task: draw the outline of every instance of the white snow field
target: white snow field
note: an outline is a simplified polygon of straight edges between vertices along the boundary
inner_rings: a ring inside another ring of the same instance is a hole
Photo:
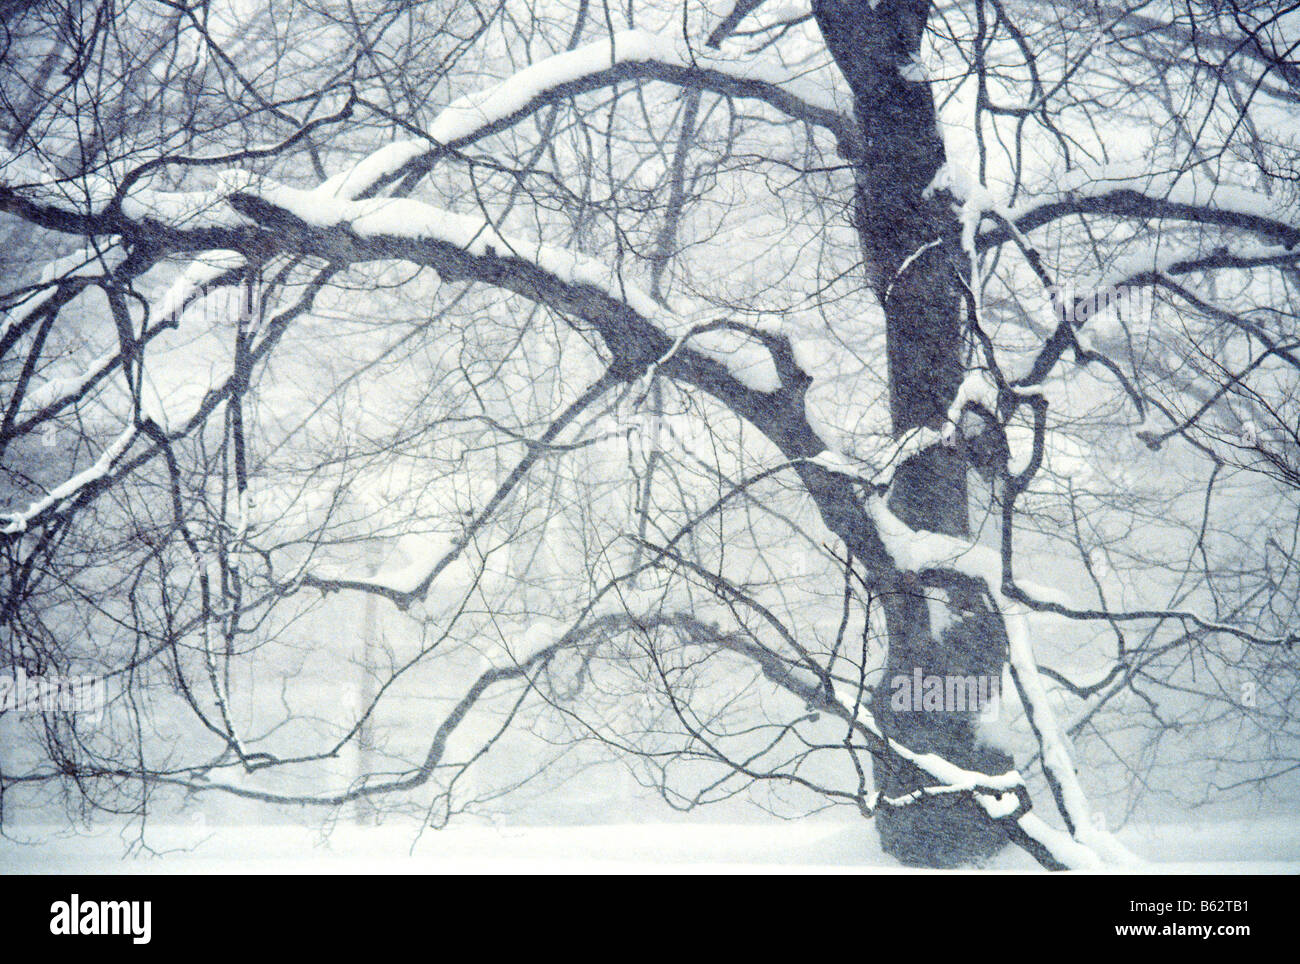
[[[807,820],[754,824],[692,822],[549,827],[503,827],[459,825],[417,836],[408,824],[374,827],[339,824],[328,834],[299,826],[150,826],[145,838],[151,852],[140,852],[131,833],[100,831],[81,836],[42,828],[10,828],[0,844],[0,874],[268,874],[537,873],[914,873],[881,853],[873,831],[861,823]],[[1135,869],[1139,873],[1198,874],[1300,874],[1300,824],[1276,819],[1131,826],[1117,834],[1121,841],[1149,862]],[[1004,873],[1032,873],[1040,870],[1025,853],[1009,849],[983,870]]]

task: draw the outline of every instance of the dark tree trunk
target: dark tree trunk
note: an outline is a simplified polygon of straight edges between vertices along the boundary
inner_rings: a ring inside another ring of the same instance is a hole
[[[891,417],[895,434],[920,426],[941,428],[963,376],[961,290],[952,253],[961,229],[948,200],[923,195],[946,158],[928,82],[908,79],[899,70],[917,55],[929,10],[928,0],[877,0],[874,6],[869,0],[818,0],[813,11],[831,52],[853,91],[865,154],[858,160],[855,217],[869,279],[886,316]],[[997,615],[989,613],[970,582],[952,573],[942,588],[951,621],[939,634],[932,631],[926,593],[938,594],[941,589],[917,584],[884,600],[889,651],[882,684],[876,688],[871,709],[887,733],[915,750],[935,752],[966,768],[1002,773],[1013,765],[1005,754],[977,744],[972,712],[894,711],[891,681],[900,676],[985,676],[1000,681],[1006,638]],[[949,867],[980,860],[1005,845],[1006,837],[968,798],[933,798],[905,808],[882,810],[876,820],[885,851],[908,864]],[[905,463],[896,472],[890,508],[909,526],[961,537],[969,534],[965,463],[954,449],[933,446]],[[883,795],[898,796],[930,783],[911,765],[876,761],[876,784]]]

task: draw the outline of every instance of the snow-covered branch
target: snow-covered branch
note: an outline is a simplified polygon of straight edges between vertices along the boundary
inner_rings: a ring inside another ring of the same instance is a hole
[[[856,152],[857,129],[823,90],[792,75],[775,60],[759,56],[743,61],[688,47],[677,33],[629,30],[538,61],[488,89],[463,97],[442,111],[421,138],[392,143],[318,186],[319,196],[347,200],[369,197],[397,180],[427,172],[441,156],[516,125],[543,106],[626,81],[648,80],[708,91],[723,96],[758,100],[793,119],[831,131],[846,156]],[[194,233],[225,229],[235,231],[246,225],[223,204],[225,191],[166,192],[148,188],[136,168],[130,171],[89,174],[75,179],[62,179],[20,154],[0,154],[0,209],[53,230],[81,234],[164,232],[159,240],[187,250],[220,244],[195,245]],[[176,158],[177,163],[210,165],[223,158]],[[158,158],[149,164],[160,167],[167,158]]]
[[[138,432],[134,426],[130,426],[119,434],[117,438],[103,450],[97,460],[90,466],[72,476],[21,511],[1,517],[0,534],[12,535],[24,532],[31,521],[49,510],[54,509],[81,495],[87,488],[103,481],[136,439]]]
[[[421,138],[390,144],[321,185],[323,191],[345,199],[363,198],[394,182],[428,170],[445,151],[459,149],[511,127],[543,106],[626,81],[643,80],[658,81],[726,96],[759,100],[791,118],[829,130],[836,138],[844,154],[856,152],[858,135],[853,121],[838,109],[824,90],[792,75],[779,61],[759,55],[743,61],[687,46],[678,31],[627,30],[542,60],[523,69],[498,84],[455,101],[440,113]]]
[[[1000,213],[1020,231],[1029,232],[1066,217],[1089,214],[1133,218],[1179,221],[1248,231],[1291,250],[1300,244],[1300,212],[1279,207],[1278,199],[1209,180],[1196,172],[1158,174],[1123,165],[1071,174],[1057,189],[1010,208],[1000,209]],[[983,251],[1010,240],[1013,234],[1005,224],[996,224],[981,230],[975,242]]]

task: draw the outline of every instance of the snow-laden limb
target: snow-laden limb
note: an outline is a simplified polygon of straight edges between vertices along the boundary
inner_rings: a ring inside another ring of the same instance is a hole
[[[299,224],[315,236],[302,239],[318,245],[340,245],[331,251],[358,261],[374,257],[410,255],[409,245],[430,245],[476,259],[512,259],[529,271],[541,271],[548,281],[572,289],[594,289],[612,301],[627,307],[666,338],[688,342],[695,355],[706,357],[729,371],[733,378],[755,392],[771,393],[781,386],[770,353],[757,338],[730,325],[715,330],[695,320],[702,308],[683,315],[663,307],[643,289],[622,279],[610,264],[543,242],[504,236],[482,216],[462,215],[408,198],[375,198],[350,201],[328,194],[321,187],[308,191],[291,188],[241,172],[228,172],[221,178],[232,204],[282,228]],[[664,355],[670,358],[677,352],[671,348]]]
[[[1130,865],[1140,863],[1140,859],[1127,850],[1109,833],[1094,824],[1089,803],[1079,782],[1066,735],[1060,728],[1039,674],[1030,639],[1028,609],[1005,596],[1001,596],[1000,601],[1008,638],[1009,658],[1028,718],[1039,742],[1043,767],[1048,776],[1062,812],[1076,840],[1105,857],[1110,862]]]
[[[223,203],[222,193],[213,189],[176,192],[155,190],[142,183],[135,184],[124,197],[119,197],[119,179],[107,173],[91,173],[72,179],[56,177],[30,164],[25,157],[0,148],[0,211],[17,215],[33,223],[58,231],[87,235],[122,234],[154,226],[188,233],[249,227],[249,223]]]
[[[137,428],[133,425],[123,431],[112,444],[106,447],[94,464],[74,475],[20,512],[8,514],[0,517],[7,520],[0,529],[0,534],[11,535],[25,532],[31,520],[78,495],[87,487],[107,475],[122,455],[128,450],[138,433]]]
[[[1177,220],[1247,230],[1277,242],[1290,250],[1300,243],[1300,211],[1281,206],[1276,198],[1235,186],[1218,183],[1200,170],[1166,172],[1152,171],[1148,160],[1077,169],[1061,178],[1053,189],[1012,207],[992,204],[986,210],[995,211],[1018,230],[1030,231],[1066,216],[1089,213]],[[1000,224],[980,231],[977,244],[983,250],[1010,238],[1008,225]],[[960,191],[960,184],[947,185]]]
[[[69,283],[88,282],[118,268],[126,257],[125,252],[116,238],[110,238],[98,248],[86,247],[64,257],[53,260],[45,265],[34,291],[17,301],[0,322],[0,343],[7,342],[15,332],[20,331],[33,316],[57,296],[61,288]]]
[[[1172,291],[1200,311],[1241,327],[1259,337],[1258,329],[1234,315],[1204,302],[1175,281],[1174,277],[1216,270],[1293,266],[1300,261],[1300,248],[1293,250],[1285,244],[1261,245],[1220,245],[1209,251],[1170,251],[1168,245],[1157,243],[1140,246],[1105,271],[1092,277],[1090,286],[1067,285],[1060,293],[1053,292],[1054,319],[1057,327],[1023,375],[1012,376],[1011,381],[1021,395],[1030,388],[1041,384],[1067,349],[1072,346],[1083,362],[1099,362],[1118,380],[1140,413],[1144,413],[1146,403],[1120,369],[1104,354],[1090,350],[1088,333],[1080,328],[1080,312],[1089,323],[1096,316],[1104,318],[1109,313],[1094,311],[1098,297],[1109,298],[1132,286],[1158,285]],[[1033,263],[1039,262],[1039,256],[1010,221],[1003,221],[1015,234],[1022,250]]]
[[[11,535],[24,532],[32,522],[93,489],[88,497],[95,497],[121,478],[163,451],[158,434],[165,431],[171,439],[185,437],[203,423],[229,395],[237,378],[233,374],[220,383],[207,382],[192,409],[184,417],[174,416],[164,406],[161,399],[141,398],[144,419],[125,429],[115,442],[106,449],[94,465],[63,483],[19,513],[0,513],[0,521],[10,520],[0,528],[0,535]],[[252,348],[249,354],[256,359],[272,346],[288,321],[304,311],[305,301],[276,316],[273,332]],[[121,364],[122,355],[109,353],[95,362],[84,376],[91,382]],[[153,447],[128,459],[122,458],[142,431],[154,443]],[[20,434],[48,416],[52,408],[48,406],[16,426],[13,434]],[[141,340],[146,342],[167,326],[164,322],[147,330]],[[77,395],[62,395],[53,404],[61,405]],[[191,381],[188,385],[192,390],[203,384]]]
[[[929,775],[949,790],[974,792],[981,791],[980,795],[989,796],[982,791],[1012,791],[1024,785],[1023,777],[1015,769],[1001,774],[991,774],[965,769],[937,754],[912,751],[894,739],[885,737],[873,719],[867,725],[883,739],[891,752]]]
[[[178,317],[190,303],[201,298],[206,294],[209,287],[246,267],[248,263],[247,258],[239,251],[215,249],[198,254],[162,297],[157,308],[153,313],[165,318]]]
[[[1101,870],[1105,865],[1096,852],[1085,844],[1059,829],[1052,827],[1035,814],[1029,813],[1019,817],[1016,822],[1028,837],[1044,847],[1059,863],[1071,870]]]
[[[145,344],[165,328],[176,323],[188,306],[204,298],[210,285],[229,282],[246,266],[246,259],[236,252],[217,250],[200,254],[161,298],[150,308],[149,316],[157,319],[157,323],[140,333],[140,341]],[[11,434],[18,436],[30,431],[35,425],[80,399],[122,362],[121,350],[113,349],[100,355],[78,374],[55,377],[36,386],[24,396],[21,408],[22,418],[15,423]],[[165,413],[159,411],[157,421],[166,427]]]
[[[678,29],[658,33],[642,30],[626,30],[566,52],[556,54],[524,68],[502,82],[454,101],[437,116],[423,138],[391,143],[320,186],[322,191],[344,199],[361,198],[428,162],[444,149],[457,149],[508,127],[546,103],[601,87],[622,79],[653,79],[712,90],[722,94],[760,99],[790,116],[828,128],[845,143],[853,140],[853,123],[840,111],[826,90],[799,77],[772,55],[758,55],[742,60],[687,46]]]
[[[361,240],[390,239],[439,243],[451,246],[472,257],[498,256],[524,259],[567,283],[590,285],[622,300],[641,315],[653,317],[661,310],[653,299],[639,288],[622,286],[608,265],[561,247],[502,235],[483,216],[459,214],[410,198],[375,198],[349,201],[322,187],[309,190],[294,189],[243,171],[227,171],[220,178],[225,199],[238,207],[257,205],[270,216],[279,211],[307,227],[325,232],[343,229],[343,233]],[[294,223],[282,217],[282,223]]]

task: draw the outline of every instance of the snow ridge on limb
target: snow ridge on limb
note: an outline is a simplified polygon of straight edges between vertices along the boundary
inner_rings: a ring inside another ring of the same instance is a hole
[[[319,186],[320,193],[347,201],[365,197],[410,174],[425,172],[444,151],[457,149],[512,126],[544,105],[625,80],[655,80],[761,101],[788,116],[829,130],[838,139],[842,151],[852,151],[858,135],[853,124],[821,87],[794,76],[773,57],[760,55],[741,62],[688,46],[677,31],[628,30],[540,60],[488,89],[461,97],[442,111],[422,138],[391,143]],[[220,204],[222,191],[165,192],[148,189],[125,172],[62,180],[10,151],[0,155],[0,208],[57,230],[95,234],[111,225],[95,225],[95,219],[141,225],[149,221],[179,230],[230,228],[240,226]]]
[[[13,535],[26,531],[29,522],[49,510],[78,496],[84,489],[108,475],[122,455],[128,450],[138,435],[138,429],[133,425],[125,429],[101,454],[94,464],[74,475],[20,512],[0,517],[6,520],[0,528],[0,534]]]
[[[1291,250],[1300,244],[1300,228],[1296,224],[1300,212],[1280,208],[1278,200],[1237,186],[1218,184],[1198,171],[1152,172],[1125,162],[1091,169],[1082,169],[1066,176],[1054,190],[1010,208],[987,202],[984,209],[998,213],[1019,231],[1031,231],[1067,216],[1092,213],[1123,217],[1162,218],[1250,231]],[[980,231],[976,243],[981,251],[1000,244],[1013,237],[1007,224],[999,224]],[[955,182],[942,185],[959,194],[961,185]]]
[[[1068,738],[1061,730],[1041,679],[1031,645],[1027,614],[1023,606],[1017,606],[1006,595],[1001,597],[1009,647],[1009,659],[1014,680],[1031,726],[1039,742],[1043,767],[1062,816],[1075,840],[1103,856],[1109,862],[1127,865],[1140,864],[1141,860],[1120,844],[1115,837],[1094,823],[1088,801],[1080,783],[1070,752]]]
[[[820,88],[795,77],[773,57],[759,57],[738,65],[734,56],[723,58],[707,50],[688,47],[677,29],[658,33],[642,30],[625,30],[575,49],[553,55],[520,70],[502,82],[454,101],[438,115],[423,138],[394,142],[320,185],[322,191],[348,200],[364,197],[412,172],[423,170],[444,150],[457,149],[508,128],[540,107],[561,98],[594,90],[620,80],[651,79],[761,100],[783,113],[831,131],[847,149],[857,141],[855,125]]]
[[[420,262],[416,247],[424,247],[425,261],[446,277],[457,277],[462,268],[437,257],[439,250],[480,261],[508,260],[518,267],[543,273],[532,284],[554,292],[558,287],[593,290],[634,313],[663,339],[689,344],[693,352],[727,368],[733,377],[756,392],[775,392],[781,383],[762,334],[729,322],[697,322],[665,308],[639,287],[624,281],[610,265],[564,248],[537,241],[504,236],[483,217],[458,214],[409,198],[374,198],[350,201],[328,195],[320,188],[304,192],[241,172],[227,172],[223,177],[230,205],[254,220],[289,237],[283,239],[335,260],[355,261],[397,256]],[[494,277],[477,279],[503,284],[499,269]],[[676,355],[672,347],[663,355]]]

